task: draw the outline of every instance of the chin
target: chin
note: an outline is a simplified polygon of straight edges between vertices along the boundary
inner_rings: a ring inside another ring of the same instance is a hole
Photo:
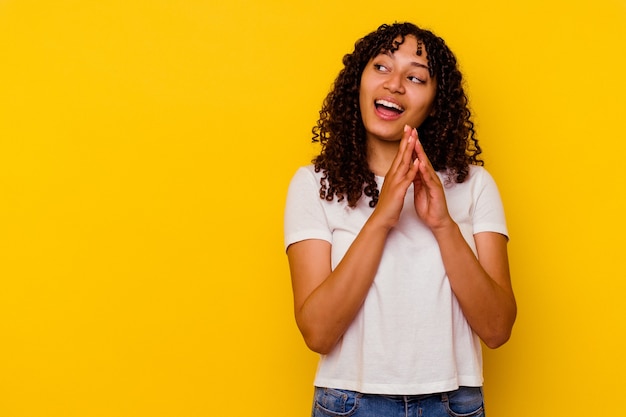
[[[403,133],[403,128],[399,130],[396,129],[392,130],[381,130],[368,132],[368,136],[372,137],[374,139],[381,141],[396,142],[401,140],[404,132]]]

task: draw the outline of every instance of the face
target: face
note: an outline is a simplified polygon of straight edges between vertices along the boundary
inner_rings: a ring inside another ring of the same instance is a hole
[[[428,64],[425,48],[422,47],[422,56],[417,55],[417,39],[412,36],[407,36],[403,44],[393,53],[382,53],[369,61],[362,74],[360,89],[360,108],[368,142],[375,141],[399,141],[402,137],[404,125],[418,127],[430,113],[436,92],[436,80],[429,75]]]

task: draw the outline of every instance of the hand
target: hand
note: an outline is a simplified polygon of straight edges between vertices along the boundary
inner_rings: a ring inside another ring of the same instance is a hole
[[[415,145],[417,141],[417,133],[415,129],[411,129],[408,125],[405,126],[403,135],[396,155],[387,174],[379,196],[379,200],[371,218],[381,220],[386,227],[391,228],[397,224],[403,207],[406,194],[409,187],[416,177],[418,167],[413,161],[413,156]]]
[[[432,230],[442,228],[452,223],[453,221],[448,212],[443,186],[437,174],[433,168],[418,138],[414,143],[414,151],[417,158],[415,163],[417,167],[417,175],[413,178],[414,190],[414,203],[417,214],[424,223]],[[415,135],[417,139],[416,131]]]

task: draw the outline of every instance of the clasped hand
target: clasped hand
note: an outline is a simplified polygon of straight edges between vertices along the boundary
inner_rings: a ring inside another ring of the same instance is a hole
[[[448,211],[442,183],[432,166],[419,140],[416,129],[412,129],[406,125],[397,153],[385,178],[376,209],[377,215],[381,216],[386,219],[388,226],[393,227],[398,222],[407,191],[411,183],[414,185],[414,204],[417,215],[431,230],[442,228],[450,224],[452,220]]]

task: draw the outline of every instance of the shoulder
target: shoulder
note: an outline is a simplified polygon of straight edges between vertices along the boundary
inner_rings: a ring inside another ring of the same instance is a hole
[[[315,168],[313,164],[299,167],[293,175],[289,184],[289,193],[295,193],[299,190],[309,190],[313,188],[317,189],[320,185],[320,181],[322,174],[315,171]]]
[[[324,175],[320,172],[316,172],[315,167],[312,163],[308,165],[305,165],[298,168],[295,172],[292,178],[292,183],[294,180],[299,181],[312,181],[319,182],[319,179]]]
[[[469,171],[468,180],[478,181],[493,180],[492,176],[484,166],[476,165],[469,165]]]
[[[468,173],[463,182],[459,183],[454,180],[454,176],[450,172],[442,171],[438,172],[439,177],[445,185],[445,189],[449,191],[455,190],[462,191],[460,190],[480,188],[486,184],[495,184],[492,176],[490,174],[483,166],[475,165],[469,165]]]
[[[499,204],[500,197],[498,188],[491,174],[482,166],[474,165],[470,165],[468,175],[463,183],[455,183],[447,181],[444,188],[449,205],[451,210],[457,207],[476,207],[484,205],[491,206]]]
[[[493,177],[490,173],[484,166],[476,165],[470,165],[468,175],[465,180],[462,184],[464,188],[476,189],[491,188],[497,188],[495,181]]]
[[[319,179],[320,173],[316,173],[312,165],[299,167],[292,177],[287,194],[284,216],[285,248],[294,243],[309,239],[319,239],[331,242],[332,237],[328,223],[327,207],[319,192],[320,187]]]

